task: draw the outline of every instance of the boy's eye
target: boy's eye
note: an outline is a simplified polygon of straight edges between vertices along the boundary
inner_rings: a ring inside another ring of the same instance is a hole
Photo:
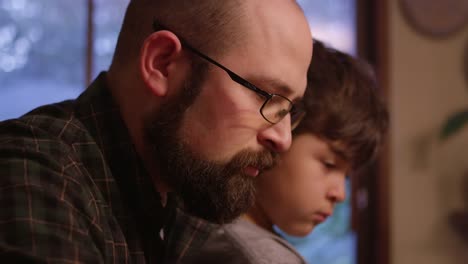
[[[324,166],[328,169],[334,169],[336,168],[336,164],[332,163],[334,162],[326,161],[324,161],[322,162]]]

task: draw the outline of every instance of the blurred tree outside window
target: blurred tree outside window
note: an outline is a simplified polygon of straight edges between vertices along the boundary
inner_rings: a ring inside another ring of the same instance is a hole
[[[94,48],[93,52],[94,56],[93,74],[93,78],[97,76],[102,71],[108,68],[112,59],[113,54],[118,35],[122,22],[126,7],[128,4],[129,0],[94,0],[95,5],[94,22],[95,27]]]
[[[18,117],[40,105],[76,98],[86,87],[86,75],[87,11],[87,1],[57,0],[0,0],[0,120]],[[107,69],[110,63],[125,9],[129,0],[94,0],[95,9],[93,18],[95,30],[93,40],[93,78],[100,72]]]
[[[83,90],[84,84],[85,25],[86,10],[84,1],[56,0],[0,0],[0,120],[17,117],[39,105],[75,97]]]

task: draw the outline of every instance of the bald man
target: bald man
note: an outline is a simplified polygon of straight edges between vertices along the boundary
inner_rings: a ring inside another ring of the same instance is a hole
[[[112,63],[108,71],[101,73],[85,92],[76,99],[37,108],[19,118],[0,123],[0,259],[24,263],[151,263],[172,262],[204,242],[212,224],[228,223],[252,206],[254,195],[254,179],[262,171],[273,166],[275,154],[288,150],[291,144],[291,131],[301,120],[303,113],[300,102],[306,87],[306,75],[312,54],[312,39],[306,19],[296,1],[274,0],[216,0],[194,1],[172,0],[131,0],[127,9]]]

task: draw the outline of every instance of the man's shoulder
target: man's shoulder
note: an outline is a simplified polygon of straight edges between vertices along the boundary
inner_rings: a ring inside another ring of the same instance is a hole
[[[26,173],[31,177],[36,177],[40,178],[42,183],[46,177],[49,181],[54,180],[59,184],[67,177],[80,176],[82,170],[79,170],[80,156],[75,149],[75,143],[86,137],[86,129],[79,120],[74,117],[74,101],[70,100],[59,103],[41,106],[18,118],[7,120],[0,122],[0,170],[4,172],[5,179],[8,175],[12,178],[16,177],[15,175]]]
[[[0,122],[0,149],[11,147],[21,147],[25,152],[32,147],[36,150],[42,149],[52,155],[57,154],[62,155],[61,151],[70,151],[73,143],[85,138],[88,133],[86,128],[79,119],[75,117],[75,100],[69,100],[58,103],[41,106],[18,118],[7,120]]]
[[[19,118],[0,122],[0,188],[2,192],[0,206],[3,210],[0,219],[0,232],[5,233],[5,237],[15,237],[13,240],[0,239],[0,251],[8,247],[16,251],[18,255],[29,255],[38,259],[67,259],[80,249],[80,258],[92,261],[102,260],[107,237],[104,232],[108,231],[105,206],[101,204],[104,199],[80,162],[80,158],[73,149],[73,140],[84,128],[73,116],[73,101],[38,108]]]

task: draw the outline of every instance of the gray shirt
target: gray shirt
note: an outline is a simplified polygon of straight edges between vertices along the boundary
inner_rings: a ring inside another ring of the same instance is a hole
[[[211,233],[208,239],[192,257],[187,263],[219,263],[223,264],[236,263],[275,264],[294,264],[298,263],[302,264],[306,263],[299,253],[286,241],[277,235],[243,219],[239,219],[230,224],[222,225]]]

